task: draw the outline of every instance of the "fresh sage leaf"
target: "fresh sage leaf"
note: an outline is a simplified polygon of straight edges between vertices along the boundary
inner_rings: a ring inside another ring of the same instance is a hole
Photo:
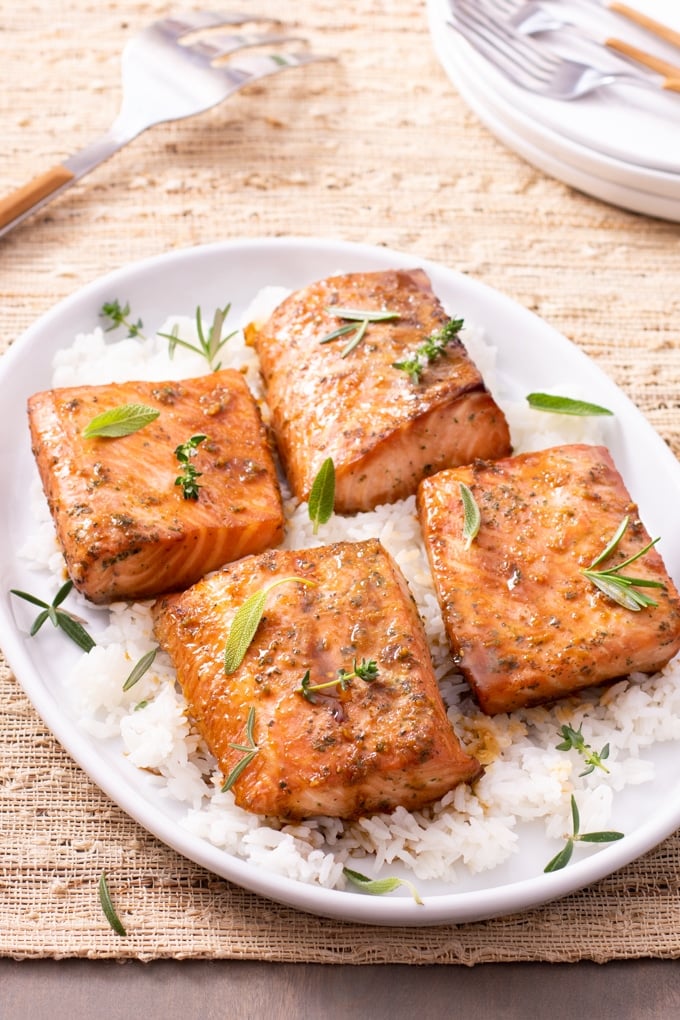
[[[469,549],[472,543],[477,536],[481,525],[481,516],[479,508],[470,489],[466,484],[461,482],[459,485],[464,514],[463,529],[463,536],[465,539],[465,548]]]
[[[142,404],[127,404],[111,408],[94,417],[82,431],[82,437],[87,438],[101,437],[108,438],[119,438],[135,433],[158,418],[161,411]]]
[[[287,576],[276,580],[267,586],[255,592],[244,601],[237,611],[233,619],[226,642],[224,656],[224,668],[227,675],[236,671],[241,664],[252,641],[263,616],[267,596],[272,589],[282,584],[290,582],[296,582],[306,585],[312,586],[316,583],[308,579],[296,576]]]
[[[324,460],[313,482],[310,492],[308,504],[308,516],[313,525],[313,534],[317,534],[319,525],[328,523],[333,513],[335,497],[335,471],[333,459],[329,457]]]
[[[566,397],[538,392],[534,392],[527,395],[526,399],[531,408],[548,412],[580,416],[609,416],[614,415],[612,411],[602,406],[584,401]]]

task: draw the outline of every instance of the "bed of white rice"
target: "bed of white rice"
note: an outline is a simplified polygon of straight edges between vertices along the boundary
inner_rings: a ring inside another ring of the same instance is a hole
[[[83,729],[100,741],[110,741],[135,766],[153,775],[154,796],[171,799],[183,808],[182,826],[210,843],[269,871],[326,887],[344,887],[343,865],[371,874],[403,866],[416,878],[454,882],[463,874],[493,869],[518,851],[518,827],[525,822],[541,823],[547,837],[560,841],[570,830],[570,797],[577,796],[583,831],[609,828],[613,797],[627,785],[653,782],[655,769],[644,753],[654,743],[680,739],[680,688],[677,663],[653,677],[636,676],[572,701],[492,718],[480,714],[465,684],[452,668],[412,498],[349,518],[334,517],[314,537],[305,507],[287,499],[287,547],[307,547],[341,539],[379,538],[395,558],[407,578],[426,627],[436,671],[452,724],[463,742],[485,764],[485,773],[473,788],[461,785],[425,811],[375,815],[348,824],[327,817],[293,825],[256,816],[235,807],[232,792],[221,793],[222,777],[188,718],[186,705],[168,658],[159,652],[150,671],[127,693],[121,689],[132,667],[154,644],[148,603],[120,603],[101,609],[86,605],[97,644],[65,678],[71,708]],[[188,378],[206,371],[205,360],[179,346],[170,360],[167,341],[159,337],[118,339],[98,329],[80,336],[54,359],[53,386],[131,379]],[[606,426],[599,420],[541,414],[507,400],[495,377],[494,353],[477,330],[467,328],[462,337],[510,422],[514,447],[518,451],[577,441],[606,442]],[[63,582],[64,564],[35,472],[35,528],[22,553],[33,568],[54,575],[54,584]],[[582,726],[583,737],[596,751],[609,744],[608,773],[598,768],[583,777],[584,761],[577,753],[556,750],[561,725]],[[227,346],[221,364],[242,369],[258,399],[261,395],[256,357],[238,333]],[[177,324],[181,337],[196,341],[194,320],[171,317],[161,329],[167,333]],[[261,312],[277,302],[282,293],[271,290],[258,298]],[[85,606],[76,593],[69,598],[69,607]]]

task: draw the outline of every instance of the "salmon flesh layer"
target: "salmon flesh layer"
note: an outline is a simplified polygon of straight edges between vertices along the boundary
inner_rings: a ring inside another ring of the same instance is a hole
[[[332,457],[336,474],[336,510],[342,514],[368,509],[414,494],[420,479],[443,468],[471,462],[475,458],[493,459],[510,453],[509,429],[504,416],[485,387],[482,377],[456,335],[424,366],[418,380],[394,364],[410,360],[426,340],[450,322],[423,270],[355,273],[327,278],[287,297],[264,324],[250,324],[245,335],[259,355],[276,440],[286,474],[295,495],[306,500],[322,461]],[[324,338],[339,328],[360,326],[328,311],[335,307],[359,311],[388,311],[398,316],[388,321],[370,322],[360,342],[347,352],[358,336],[354,331],[324,343]]]
[[[419,513],[450,644],[484,712],[493,714],[552,700],[635,671],[650,673],[664,666],[680,647],[680,598],[658,552],[653,548],[621,572],[625,575],[658,581],[664,588],[639,588],[658,604],[634,611],[615,602],[582,573],[606,548],[627,516],[630,523],[616,548],[596,569],[610,569],[645,547],[650,538],[608,451],[601,446],[570,445],[450,470],[422,482],[418,496]],[[469,486],[482,516],[477,537],[468,544],[463,532],[464,514],[459,483]]]
[[[282,541],[283,513],[274,463],[259,412],[241,374],[231,369],[177,382],[136,382],[58,389],[36,394],[29,399],[29,418],[33,450],[70,575],[76,587],[95,603],[149,597],[188,586],[208,571],[238,557],[263,550]],[[117,438],[83,438],[82,431],[96,415],[127,404],[142,404],[160,412],[157,419],[136,432]],[[185,498],[183,486],[174,484],[183,471],[174,449],[199,433],[206,436],[189,462],[198,472],[198,498]]]
[[[258,814],[299,819],[318,815],[351,818],[402,805],[412,810],[436,799],[459,783],[477,777],[481,766],[463,751],[453,731],[439,693],[422,624],[401,572],[377,540],[293,551],[275,550],[228,565],[182,594],[166,596],[154,605],[156,636],[173,661],[191,713],[227,778],[246,753],[230,745],[248,748],[247,723],[252,709],[253,754],[233,785],[237,805]],[[267,592],[263,617],[241,664],[228,674],[225,670],[225,646],[235,612],[250,596],[285,578]],[[376,676],[352,676],[341,685],[340,675],[374,663]]]

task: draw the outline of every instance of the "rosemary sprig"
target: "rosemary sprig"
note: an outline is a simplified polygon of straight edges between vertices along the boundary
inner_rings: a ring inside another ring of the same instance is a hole
[[[158,410],[142,404],[126,404],[111,408],[95,416],[82,430],[82,437],[87,438],[99,437],[112,438],[124,437],[140,430],[158,418],[160,414]]]
[[[369,323],[395,320],[400,317],[400,313],[387,310],[375,311],[354,309],[337,306],[330,306],[325,309],[328,313],[344,320],[349,320],[346,324],[327,334],[319,340],[320,344],[325,344],[345,335],[353,334],[352,338],[342,350],[339,357],[344,358],[360,344],[367,330]]]
[[[341,690],[345,690],[350,686],[353,679],[361,679],[369,683],[377,678],[379,671],[376,661],[363,659],[359,665],[355,658],[351,672],[341,668],[336,679],[318,684],[310,684],[310,670],[307,670],[301,681],[300,687],[295,690],[307,700],[315,704],[314,693],[333,687],[339,686]]]
[[[309,579],[297,576],[287,576],[278,579],[249,596],[239,608],[234,616],[226,642],[224,656],[224,668],[226,674],[232,674],[240,666],[253,639],[263,615],[267,596],[272,589],[284,583],[295,582],[309,586],[314,586],[316,582]]]
[[[157,653],[157,648],[153,648],[141,657],[133,668],[123,685],[122,691],[127,691],[133,687],[145,674],[153,663]]]
[[[110,894],[107,881],[106,873],[102,872],[98,886],[99,897],[101,906],[108,922],[115,933],[122,937],[126,937],[127,933],[113,905]]]
[[[604,745],[600,752],[595,752],[585,740],[582,734],[582,723],[576,731],[570,725],[564,724],[559,731],[563,739],[556,747],[556,749],[566,751],[574,749],[582,756],[587,767],[578,776],[583,777],[592,773],[597,767],[606,773],[610,770],[602,763],[609,757],[610,748],[608,743]]]
[[[161,332],[157,334],[169,341],[169,354],[172,359],[176,346],[181,346],[204,357],[212,371],[219,371],[222,362],[215,363],[215,359],[225,345],[239,330],[233,330],[225,336],[221,336],[225,321],[229,314],[232,306],[229,302],[223,309],[218,308],[214,313],[213,320],[206,337],[203,325],[201,308],[197,306],[196,313],[196,329],[198,337],[198,345],[178,337],[178,326],[174,327],[171,334]]]
[[[409,375],[411,382],[415,384],[419,383],[423,372],[427,365],[438,358],[442,354],[449,343],[458,338],[458,335],[464,324],[464,319],[450,319],[441,329],[429,335],[410,357],[398,362],[393,363],[392,367],[404,371]]]
[[[317,534],[319,525],[327,523],[333,514],[335,495],[335,471],[333,459],[329,457],[324,460],[313,482],[310,492],[308,503],[308,516],[313,525],[313,534]]]
[[[230,772],[221,788],[222,792],[230,790],[234,783],[253,759],[258,752],[259,748],[254,739],[255,708],[250,706],[246,724],[246,736],[247,744],[228,743],[228,746],[233,749],[242,752],[243,756]]]
[[[572,833],[567,839],[566,844],[559,853],[552,858],[544,868],[544,872],[551,872],[563,869],[569,862],[573,854],[575,842],[606,843],[617,841],[624,838],[624,834],[616,831],[600,831],[585,833],[580,833],[580,818],[575,796],[571,796]]]
[[[372,879],[361,873],[345,867],[342,872],[349,881],[366,892],[373,895],[382,895],[390,892],[402,885],[409,889],[413,898],[418,905],[424,905],[415,885],[407,880],[391,877],[379,879]]]
[[[534,392],[527,395],[526,400],[531,408],[548,412],[566,414],[577,416],[609,416],[614,415],[612,411],[602,406],[584,401],[566,397],[538,392]]]
[[[130,306],[128,302],[122,307],[117,299],[111,302],[107,302],[103,304],[99,314],[101,318],[110,319],[110,324],[104,330],[108,332],[124,325],[127,328],[129,337],[138,337],[145,339],[144,335],[141,330],[143,326],[142,320],[138,318],[137,323],[130,321]]]
[[[461,482],[459,485],[464,514],[463,529],[463,536],[465,539],[465,548],[469,549],[472,543],[477,536],[481,525],[481,516],[479,508],[470,489],[466,484]]]
[[[603,551],[594,559],[588,568],[582,568],[581,573],[586,577],[603,593],[624,608],[635,611],[648,607],[655,607],[658,603],[639,588],[648,588],[665,589],[663,583],[652,579],[633,577],[620,573],[621,570],[641,558],[658,542],[659,538],[652,540],[640,550],[615,566],[602,570],[594,569],[607,559],[618,546],[629,524],[629,517],[625,516],[614,535]]]
[[[195,457],[199,445],[207,439],[206,435],[198,434],[193,436],[187,441],[177,446],[175,450],[175,456],[182,467],[181,472],[175,480],[175,486],[181,486],[185,500],[191,499],[198,500],[200,486],[197,479],[202,475],[191,462],[191,458]]]
[[[74,615],[61,608],[61,605],[73,588],[73,583],[70,579],[59,589],[52,602],[49,604],[35,596],[19,590],[11,589],[11,593],[38,607],[42,610],[35,619],[30,630],[30,635],[34,637],[48,618],[54,626],[60,629],[85,652],[89,652],[95,646],[95,642]]]

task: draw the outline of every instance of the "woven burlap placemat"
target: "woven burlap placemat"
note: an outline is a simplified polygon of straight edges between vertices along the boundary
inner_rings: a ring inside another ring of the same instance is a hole
[[[434,56],[421,2],[301,0],[291,10],[316,47],[338,55],[338,62],[291,71],[245,90],[205,115],[151,130],[0,243],[2,343],[6,347],[45,310],[95,277],[141,257],[220,239],[296,234],[384,244],[445,263],[502,290],[544,317],[593,357],[633,399],[678,455],[680,451],[679,227],[609,207],[544,176],[502,147],[479,123],[450,85]],[[648,855],[595,886],[540,909],[483,923],[405,930],[349,925],[304,915],[249,894],[190,863],[149,835],[96,789],[45,728],[8,669],[0,669],[0,954],[15,957],[211,957],[340,963],[473,963],[485,961],[610,959],[640,956],[680,957],[680,838],[676,835]],[[4,154],[0,167],[0,193],[5,193],[92,140],[112,120],[119,102],[119,55],[126,38],[169,8],[156,0],[101,5],[93,0],[36,0],[26,8],[0,0],[3,35],[3,88],[0,92]],[[108,872],[130,936],[122,940],[111,931],[100,909],[96,884],[103,869]],[[274,0],[261,0],[258,11],[281,14]]]

